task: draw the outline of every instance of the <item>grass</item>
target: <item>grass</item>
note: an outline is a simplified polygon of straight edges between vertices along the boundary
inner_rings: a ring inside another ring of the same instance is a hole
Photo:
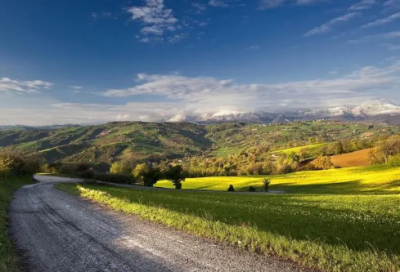
[[[312,152],[320,148],[329,144],[330,143],[318,143],[320,144],[315,144],[302,146],[291,148],[284,149],[275,151],[272,153],[278,153],[289,154],[295,152],[293,153],[298,153],[303,149],[308,149]]]
[[[14,191],[22,186],[31,182],[31,179],[27,177],[21,178],[4,179],[0,178],[0,272],[14,272],[19,271],[17,264],[18,258],[14,249],[12,243],[9,238],[8,227],[8,215],[7,217],[9,201],[11,200]]]
[[[377,166],[359,167],[351,168],[335,169],[323,171],[308,171],[282,175],[264,176],[225,177],[190,178],[183,182],[183,189],[196,190],[205,190],[226,191],[231,183],[237,191],[248,191],[249,186],[253,186],[260,190],[263,188],[263,180],[266,178],[271,180],[270,190],[282,190],[289,193],[300,194],[400,194],[400,167],[392,167],[384,165]],[[157,183],[155,186],[163,188],[174,188],[171,182],[165,180]]]
[[[343,169],[315,172],[307,172],[271,177],[274,184],[270,189],[285,189],[290,193],[283,195],[265,195],[261,194],[245,195],[218,192],[212,193],[184,191],[151,191],[90,185],[79,185],[63,184],[58,187],[69,192],[85,197],[112,208],[203,237],[266,255],[292,260],[303,266],[329,271],[400,271],[400,210],[399,181],[396,181],[400,173],[400,169],[383,166],[375,167]],[[243,189],[252,184],[257,186],[261,177],[219,178],[190,179],[184,183],[184,187],[195,189],[205,188],[215,190],[222,189],[226,190],[230,182]],[[348,182],[357,177],[357,183]]]

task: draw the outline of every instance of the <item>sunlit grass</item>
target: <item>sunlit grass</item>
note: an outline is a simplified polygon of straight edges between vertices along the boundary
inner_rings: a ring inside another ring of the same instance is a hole
[[[189,178],[183,183],[183,189],[196,190],[207,190],[226,191],[231,183],[237,191],[248,191],[249,186],[255,186],[260,192],[263,187],[263,180],[266,178],[272,181],[270,188],[272,190],[283,190],[290,193],[313,194],[393,194],[400,193],[400,167],[392,167],[384,165],[375,166],[352,168],[335,169],[323,171],[316,171],[298,172],[284,175],[264,176],[226,177]],[[165,180],[157,183],[155,186],[165,188],[174,188],[171,182]]]
[[[264,254],[292,260],[306,267],[314,267],[328,271],[398,271],[400,267],[400,195],[305,195],[301,194],[271,195],[245,195],[225,193],[215,193],[180,191],[146,191],[102,186],[65,184],[57,186],[62,189],[82,196],[128,214],[134,214],[146,219],[227,244]]]

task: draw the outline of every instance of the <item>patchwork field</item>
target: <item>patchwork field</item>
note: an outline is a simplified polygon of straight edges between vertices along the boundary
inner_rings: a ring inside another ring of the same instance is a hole
[[[289,193],[282,195],[271,195],[263,194],[245,195],[223,192],[217,193],[183,191],[151,191],[90,185],[57,185],[61,189],[90,199],[117,210],[194,234],[263,254],[275,256],[294,261],[304,266],[329,271],[391,271],[396,272],[400,270],[400,185],[399,181],[400,169],[386,166],[337,169],[313,172],[302,172],[286,175],[265,177],[272,180],[271,190],[284,190]],[[226,191],[230,183],[238,190],[247,191],[249,186],[254,186],[261,190],[263,177],[216,177],[208,178],[189,179],[183,183],[183,188]],[[156,186],[167,188],[173,188],[168,181],[161,181]]]
[[[368,166],[369,164],[369,154],[371,150],[372,149],[364,149],[366,150],[362,150],[346,154],[339,155],[335,156],[332,156],[331,159],[334,164],[335,165],[341,167],[349,167]]]

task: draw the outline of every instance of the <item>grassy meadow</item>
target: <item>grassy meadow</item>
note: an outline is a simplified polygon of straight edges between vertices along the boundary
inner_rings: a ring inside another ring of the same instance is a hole
[[[0,178],[0,272],[14,272],[19,271],[17,264],[18,258],[14,250],[12,243],[9,238],[8,227],[8,215],[7,217],[9,202],[12,197],[14,191],[22,186],[31,182],[31,179],[26,177],[19,178],[5,179]]]
[[[271,190],[284,190],[289,193],[282,195],[256,194],[238,194],[223,192],[163,191],[150,191],[92,185],[59,184],[58,188],[85,197],[114,209],[203,237],[269,256],[275,256],[294,261],[303,266],[328,271],[391,271],[396,272],[400,270],[400,186],[399,182],[400,168],[391,168],[387,166],[373,166],[362,168],[335,169],[326,171],[306,172],[266,177],[272,180]],[[209,178],[189,179],[182,184],[184,189],[226,190],[231,183],[238,190],[247,191],[249,185],[261,188],[263,177],[217,177]],[[162,181],[156,186],[173,187],[166,181]]]
[[[283,175],[261,176],[229,177],[218,177],[190,178],[183,182],[183,189],[194,190],[205,190],[226,191],[231,183],[237,191],[248,191],[249,186],[253,186],[260,191],[263,187],[263,180],[266,178],[271,181],[270,190],[282,190],[289,193],[300,194],[400,194],[400,168],[383,165],[378,166],[358,167],[352,168],[334,169],[323,171],[311,171],[297,172]],[[175,188],[171,182],[165,180],[157,183],[155,187],[168,188]]]

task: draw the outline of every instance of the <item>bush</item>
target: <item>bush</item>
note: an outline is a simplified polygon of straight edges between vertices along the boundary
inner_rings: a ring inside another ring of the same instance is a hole
[[[230,185],[227,191],[230,192],[235,192],[234,186],[232,185]]]
[[[396,155],[396,156],[391,157],[389,161],[389,165],[393,166],[394,167],[399,167],[400,165],[400,156]]]
[[[29,155],[21,151],[14,148],[7,148],[0,151],[0,176],[9,176],[28,175],[32,175],[40,171],[41,164],[39,157],[33,155]]]
[[[312,163],[315,165],[316,169],[322,170],[326,170],[330,169],[334,167],[334,164],[332,162],[330,157],[328,156],[320,156]]]
[[[124,174],[96,174],[94,177],[96,180],[113,183],[126,184],[134,184],[135,182],[135,178],[134,180],[133,176]]]
[[[256,188],[252,186],[249,187],[249,192],[256,192]]]

